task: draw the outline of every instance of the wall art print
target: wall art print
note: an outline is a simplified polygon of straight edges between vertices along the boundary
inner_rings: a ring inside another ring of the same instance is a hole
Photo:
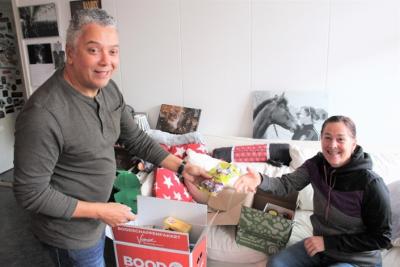
[[[54,66],[53,62],[54,62],[52,55],[52,43],[38,43],[36,44],[28,44],[27,47],[29,63],[30,81],[33,91],[37,88],[47,80],[51,76],[54,71]]]
[[[328,104],[328,97],[324,92],[304,91],[255,91],[253,94],[253,138],[266,139],[304,140],[317,141],[320,137],[320,131],[324,120],[328,118],[328,114],[327,110]]]
[[[159,118],[157,122],[156,129],[167,132],[175,134],[183,134],[196,131],[197,130],[201,113],[201,109],[190,108],[186,107],[172,105],[162,104],[160,108]]]
[[[50,3],[48,4],[38,5],[19,7],[19,12],[20,20],[23,36],[25,38],[32,38],[45,37],[58,36],[59,34],[57,23],[56,7],[55,3]]]
[[[29,58],[29,64],[48,64],[53,63],[51,47],[51,43],[42,43],[38,44],[35,44],[27,45],[28,52]]]
[[[71,1],[70,3],[71,17],[72,17],[80,10],[86,9],[99,8],[101,9],[101,0],[83,0],[79,1]]]
[[[59,41],[53,44],[52,45],[52,54],[53,56],[55,69],[62,68],[65,64],[65,52],[66,51],[62,50],[62,45]]]
[[[15,35],[11,28],[11,22],[10,18],[5,14],[0,14],[4,17],[0,17],[0,68],[16,68],[18,64],[17,44]]]

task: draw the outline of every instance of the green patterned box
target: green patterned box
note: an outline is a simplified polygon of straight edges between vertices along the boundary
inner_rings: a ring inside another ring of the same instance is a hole
[[[270,255],[277,253],[280,249],[284,248],[290,237],[293,225],[293,221],[284,218],[280,216],[274,216],[265,212],[243,206],[241,212],[236,239],[236,243],[243,245]]]

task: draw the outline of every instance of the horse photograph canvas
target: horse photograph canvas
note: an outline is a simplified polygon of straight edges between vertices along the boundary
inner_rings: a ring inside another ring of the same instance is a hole
[[[253,94],[253,138],[266,139],[304,140],[318,141],[320,137],[320,132],[323,122],[328,116],[327,108],[328,104],[328,100],[327,95],[322,92],[304,91],[255,91]]]

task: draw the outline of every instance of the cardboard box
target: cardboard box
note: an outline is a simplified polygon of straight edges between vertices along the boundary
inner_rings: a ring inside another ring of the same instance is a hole
[[[156,267],[205,267],[207,264],[206,243],[206,234],[208,230],[207,223],[207,205],[162,199],[152,197],[138,196],[138,213],[137,220],[123,226],[117,226],[112,229],[117,267],[155,266]],[[154,225],[162,228],[164,219],[169,216],[173,216],[191,224],[192,228],[189,234],[147,227]]]
[[[289,194],[285,196],[277,196],[270,193],[265,192],[259,189],[258,189],[255,195],[254,194],[254,199],[252,207],[259,210],[263,210],[266,204],[267,203],[271,203],[291,210],[295,210],[297,205],[298,192],[294,192]]]

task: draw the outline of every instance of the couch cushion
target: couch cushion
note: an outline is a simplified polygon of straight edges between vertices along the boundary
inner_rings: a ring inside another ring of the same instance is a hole
[[[138,177],[142,185],[141,186],[141,194],[145,196],[152,196],[153,187],[154,183],[154,171],[153,171],[149,173],[142,171],[136,174]]]
[[[220,261],[236,263],[255,263],[261,261],[266,260],[267,256],[263,253],[237,244],[235,240],[236,226],[227,226],[211,226],[207,237],[207,248],[208,258],[213,260]]]
[[[399,180],[400,166],[400,151],[394,152],[389,151],[385,152],[369,152],[367,149],[366,152],[370,155],[373,162],[373,171],[380,175],[386,184],[389,184],[398,180]]]
[[[302,165],[307,159],[311,158],[316,155],[319,151],[320,150],[313,148],[315,147],[305,148],[306,147],[299,148],[298,146],[294,145],[290,145],[289,150],[290,156],[292,160],[291,161],[289,165],[291,168],[296,169]]]
[[[186,144],[169,146],[167,151],[168,151],[172,154],[182,159],[186,157],[187,150],[189,149],[198,153],[205,154],[207,153],[206,147],[202,144],[192,144],[188,143],[190,144]]]
[[[222,160],[216,159],[206,154],[197,153],[197,152],[191,149],[189,149],[186,151],[187,157],[187,161],[198,166],[203,168],[207,171],[211,170],[213,168],[218,165],[218,164]]]
[[[153,187],[153,194],[155,197],[182,201],[192,202],[193,200],[192,196],[189,193],[186,186],[180,182],[179,178],[175,174],[175,173],[167,169],[163,168],[157,168],[155,171],[155,181]]]
[[[261,144],[243,145],[239,145],[231,147],[220,147],[213,150],[212,157],[220,159],[229,162],[262,162],[273,161],[278,162],[285,165],[289,165],[291,160],[289,152],[289,144],[281,143],[272,143],[270,144]]]
[[[289,149],[289,152],[292,159],[290,166],[293,170],[298,168],[299,167],[308,159],[314,156],[318,151],[312,148],[308,149],[304,149],[304,148],[301,149],[295,145],[291,145]],[[298,200],[299,209],[304,210],[313,211],[313,196],[314,192],[312,186],[308,184],[303,190],[299,191]]]
[[[313,230],[312,225],[310,220],[310,216],[314,213],[311,211],[305,210],[301,210],[297,209],[295,213],[295,217],[294,219],[295,223],[289,240],[287,246],[289,246],[294,244],[304,239],[313,235]]]

